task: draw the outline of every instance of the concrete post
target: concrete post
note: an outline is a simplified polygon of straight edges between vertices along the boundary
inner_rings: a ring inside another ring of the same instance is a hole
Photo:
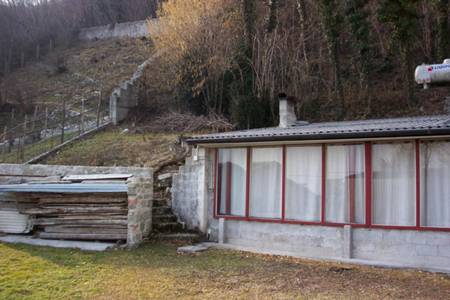
[[[353,245],[352,238],[352,229],[351,225],[345,225],[343,229],[343,258],[347,259],[351,259],[352,257],[352,243]]]
[[[224,244],[225,242],[225,220],[224,218],[220,218],[219,221],[218,236],[218,240],[219,244]]]

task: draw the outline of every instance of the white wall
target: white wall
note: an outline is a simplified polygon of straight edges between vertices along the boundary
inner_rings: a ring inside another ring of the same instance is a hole
[[[149,36],[159,31],[159,24],[157,20],[142,20],[140,21],[121,23],[102,26],[84,28],[80,30],[79,37],[80,40],[99,40],[115,38],[124,38],[128,37],[133,38],[137,38]]]

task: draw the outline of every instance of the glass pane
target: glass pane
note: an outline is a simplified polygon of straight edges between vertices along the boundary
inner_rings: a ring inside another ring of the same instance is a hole
[[[422,143],[421,148],[421,225],[432,227],[450,227],[450,142],[446,141],[442,142],[432,142]]]
[[[321,215],[322,165],[322,146],[304,146],[302,147],[287,147],[286,154],[286,209],[285,216],[287,219],[304,221],[321,221]]]
[[[380,225],[415,226],[415,165],[415,148],[413,143],[395,143],[391,144],[374,144],[372,149],[373,189],[373,223]]]
[[[245,216],[245,206],[246,184],[246,172],[247,150],[244,148],[238,148],[234,149],[219,149],[218,174],[218,188],[217,192],[218,196],[219,214],[224,215]]]
[[[282,148],[254,148],[252,154],[250,184],[250,216],[264,218],[281,218],[281,182]]]
[[[365,182],[364,145],[333,145],[327,147],[326,180],[326,221],[338,223],[352,223],[361,224],[365,223]]]

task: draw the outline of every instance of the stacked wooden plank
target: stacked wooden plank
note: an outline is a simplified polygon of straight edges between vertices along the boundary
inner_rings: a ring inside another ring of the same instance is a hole
[[[128,202],[126,188],[126,179],[132,175],[116,175],[91,175],[69,176],[57,182],[47,182],[47,183],[0,186],[0,190],[9,192],[10,198],[14,199],[15,205],[20,214],[29,216],[34,227],[34,231],[38,237],[48,239],[87,240],[110,241],[127,239],[128,209]],[[13,205],[10,201],[8,205]]]
[[[127,220],[128,216],[127,201],[127,195],[119,193],[109,194],[85,194],[75,195],[67,194],[28,193],[18,195],[17,200],[20,213],[26,215],[33,217],[33,223],[40,238],[53,239],[100,240],[126,240],[127,234]]]

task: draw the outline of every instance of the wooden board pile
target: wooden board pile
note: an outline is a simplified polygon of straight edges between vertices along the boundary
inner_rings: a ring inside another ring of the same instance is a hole
[[[14,209],[22,216],[29,216],[30,225],[37,237],[48,239],[86,240],[108,241],[127,240],[128,201],[126,180],[133,176],[129,174],[97,174],[95,175],[72,175],[50,181],[20,184],[4,185],[0,188],[2,202],[0,208],[4,210]]]
[[[16,199],[20,213],[31,216],[34,220],[33,221],[38,237],[48,239],[89,240],[127,240],[127,220],[128,216],[127,199],[127,195],[123,193],[105,194],[71,194],[29,193],[21,193]]]

